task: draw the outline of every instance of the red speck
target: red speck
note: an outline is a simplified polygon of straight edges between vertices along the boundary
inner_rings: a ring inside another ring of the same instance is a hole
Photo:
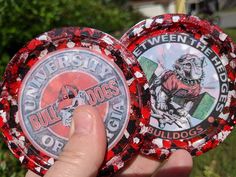
[[[29,50],[34,50],[37,46],[42,44],[42,42],[40,40],[34,39],[32,40],[31,40],[27,46]]]

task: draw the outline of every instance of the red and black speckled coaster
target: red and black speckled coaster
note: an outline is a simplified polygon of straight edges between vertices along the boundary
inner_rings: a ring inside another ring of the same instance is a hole
[[[8,65],[5,72],[1,89],[0,106],[0,128],[12,153],[29,169],[40,175],[44,175],[57,158],[68,140],[69,130],[73,111],[78,105],[88,104],[96,107],[102,116],[106,127],[108,146],[108,150],[105,161],[102,167],[99,175],[103,176],[107,176],[112,174],[124,166],[127,161],[139,151],[145,131],[145,125],[149,122],[150,112],[149,104],[150,100],[149,88],[145,77],[138,63],[130,52],[111,36],[95,29],[88,28],[68,27],[53,30],[45,33],[28,42],[24,47],[17,52]]]
[[[215,147],[226,138],[233,128],[236,122],[235,117],[235,113],[236,97],[235,93],[236,61],[235,47],[232,41],[219,27],[197,17],[180,14],[166,14],[142,21],[130,29],[121,39],[122,43],[135,55],[146,75],[149,82],[151,97],[152,111],[147,135],[142,149],[142,153],[161,159],[167,158],[171,153],[177,149],[186,149],[194,156],[199,155]]]

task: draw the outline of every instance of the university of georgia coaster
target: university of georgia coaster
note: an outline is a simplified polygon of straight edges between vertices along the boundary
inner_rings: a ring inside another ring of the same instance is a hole
[[[32,40],[19,50],[11,60],[6,69],[1,89],[0,106],[0,127],[7,144],[12,153],[29,169],[40,175],[44,175],[48,169],[52,166],[68,140],[69,130],[73,112],[79,105],[87,104],[96,107],[100,113],[106,128],[108,147],[106,158],[99,174],[102,176],[109,176],[124,166],[125,162],[131,159],[138,151],[142,142],[143,134],[143,128],[149,120],[150,114],[150,96],[147,81],[138,63],[130,52],[123,47],[120,42],[109,35],[100,31],[89,28],[67,27],[52,30],[41,35]]]
[[[171,153],[177,149],[186,149],[194,156],[199,155],[215,147],[227,137],[233,128],[235,121],[236,102],[235,87],[235,75],[236,61],[235,48],[232,40],[219,27],[197,17],[180,14],[166,14],[145,20],[139,23],[126,32],[120,41],[135,55],[147,77],[150,86],[152,110],[148,131],[142,151],[142,153],[161,159],[167,158]]]

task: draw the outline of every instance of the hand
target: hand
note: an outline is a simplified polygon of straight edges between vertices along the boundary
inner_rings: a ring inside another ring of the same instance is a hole
[[[102,163],[105,155],[106,145],[106,141],[105,130],[104,126],[103,121],[98,112],[93,108],[89,106],[81,106],[75,110],[73,117],[73,122],[71,128],[71,136],[67,144],[64,149],[59,158],[55,163],[48,171],[45,177],[96,177],[98,170]],[[192,158],[189,153],[183,150],[179,150],[174,152],[170,158],[160,167],[161,163],[155,160],[148,159],[148,158],[140,155],[129,164],[126,168],[122,170],[114,176],[125,177],[132,177],[136,176],[141,177],[147,177],[151,176],[156,177],[186,177],[190,174],[192,166]],[[30,171],[26,175],[26,177],[39,177],[39,176]]]

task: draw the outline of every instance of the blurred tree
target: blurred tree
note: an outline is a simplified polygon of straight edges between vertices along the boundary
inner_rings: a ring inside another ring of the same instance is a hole
[[[33,0],[0,0],[0,28],[1,26],[0,35],[0,75],[3,71],[3,68],[9,60],[9,58],[13,56],[20,47],[35,36],[40,34],[53,28],[65,26],[83,26],[95,28],[117,36],[140,20],[141,15],[133,12],[129,9],[121,8],[117,4],[127,3],[127,0],[120,0],[116,1],[106,0],[52,0],[48,1],[44,0],[43,1]]]
[[[112,0],[103,0],[104,3],[108,3],[109,4],[114,3],[112,4],[119,5],[121,7],[127,7],[129,0],[114,0],[116,1]]]

